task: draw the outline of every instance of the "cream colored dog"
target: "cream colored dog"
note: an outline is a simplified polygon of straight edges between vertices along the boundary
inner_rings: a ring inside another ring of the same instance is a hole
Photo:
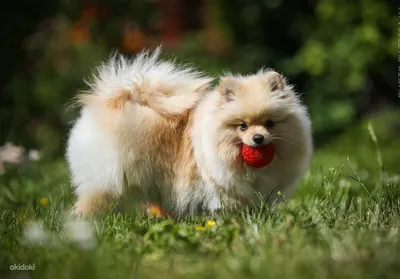
[[[306,109],[283,77],[274,71],[262,70],[252,76],[237,76],[229,75],[222,77],[219,86],[213,90],[208,87],[212,79],[192,69],[159,59],[160,48],[152,54],[143,52],[131,61],[121,56],[114,57],[100,67],[90,85],[90,91],[78,97],[82,107],[81,113],[70,134],[67,151],[67,156],[78,200],[75,206],[75,213],[84,215],[108,210],[110,202],[132,194],[141,201],[160,204],[171,216],[182,216],[204,212],[213,212],[225,205],[253,205],[259,202],[260,195],[266,197],[279,190],[288,194],[298,184],[308,167],[312,152],[311,125]],[[264,168],[256,169],[245,164],[240,153],[242,144],[254,146],[264,145],[272,142],[276,148],[273,162]]]

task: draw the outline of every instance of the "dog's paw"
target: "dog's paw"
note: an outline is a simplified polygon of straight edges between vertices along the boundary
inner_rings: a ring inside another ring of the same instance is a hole
[[[211,213],[214,213],[218,211],[222,208],[222,205],[220,199],[216,197],[213,197],[206,205],[206,210]]]

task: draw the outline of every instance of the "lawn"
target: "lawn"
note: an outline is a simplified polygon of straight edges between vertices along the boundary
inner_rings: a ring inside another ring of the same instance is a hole
[[[333,138],[331,142],[316,151],[311,167],[294,197],[290,199],[282,196],[283,202],[269,208],[262,204],[257,211],[233,213],[223,211],[218,216],[204,216],[177,221],[169,219],[159,219],[137,212],[130,212],[122,214],[109,214],[91,219],[73,219],[67,214],[74,200],[68,178],[68,172],[63,159],[28,164],[18,169],[12,169],[0,178],[0,278],[203,278],[293,278],[297,279],[326,278],[400,278],[400,166],[400,128],[397,123],[400,118],[399,112],[384,113],[351,127],[343,134]],[[31,270],[19,272],[23,263]]]

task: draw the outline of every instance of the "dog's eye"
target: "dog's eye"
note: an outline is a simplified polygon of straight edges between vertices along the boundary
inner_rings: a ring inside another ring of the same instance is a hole
[[[244,129],[245,131],[248,127],[247,123],[243,122],[242,123],[241,122],[239,126],[240,128],[240,129],[244,131]]]
[[[275,124],[272,120],[268,119],[265,124],[266,127],[271,128],[275,126]]]

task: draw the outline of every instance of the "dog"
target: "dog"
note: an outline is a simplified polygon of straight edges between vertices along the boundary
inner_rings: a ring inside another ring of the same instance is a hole
[[[172,216],[179,217],[202,213],[214,213],[223,207],[254,206],[263,198],[276,196],[277,191],[290,195],[308,168],[312,152],[311,122],[306,108],[283,76],[270,69],[263,69],[255,74],[247,76],[228,74],[224,75],[217,86],[211,86],[213,78],[188,66],[160,59],[161,48],[157,48],[154,52],[145,51],[130,59],[118,54],[114,55],[99,67],[88,84],[90,89],[78,95],[77,101],[81,106],[80,115],[70,131],[66,155],[77,200],[74,209],[75,213],[83,216],[104,212],[110,209],[110,205],[122,198],[158,204]],[[275,148],[274,158],[270,164],[262,168],[254,168],[246,164],[241,156],[241,149],[244,144],[254,147],[273,144]]]

